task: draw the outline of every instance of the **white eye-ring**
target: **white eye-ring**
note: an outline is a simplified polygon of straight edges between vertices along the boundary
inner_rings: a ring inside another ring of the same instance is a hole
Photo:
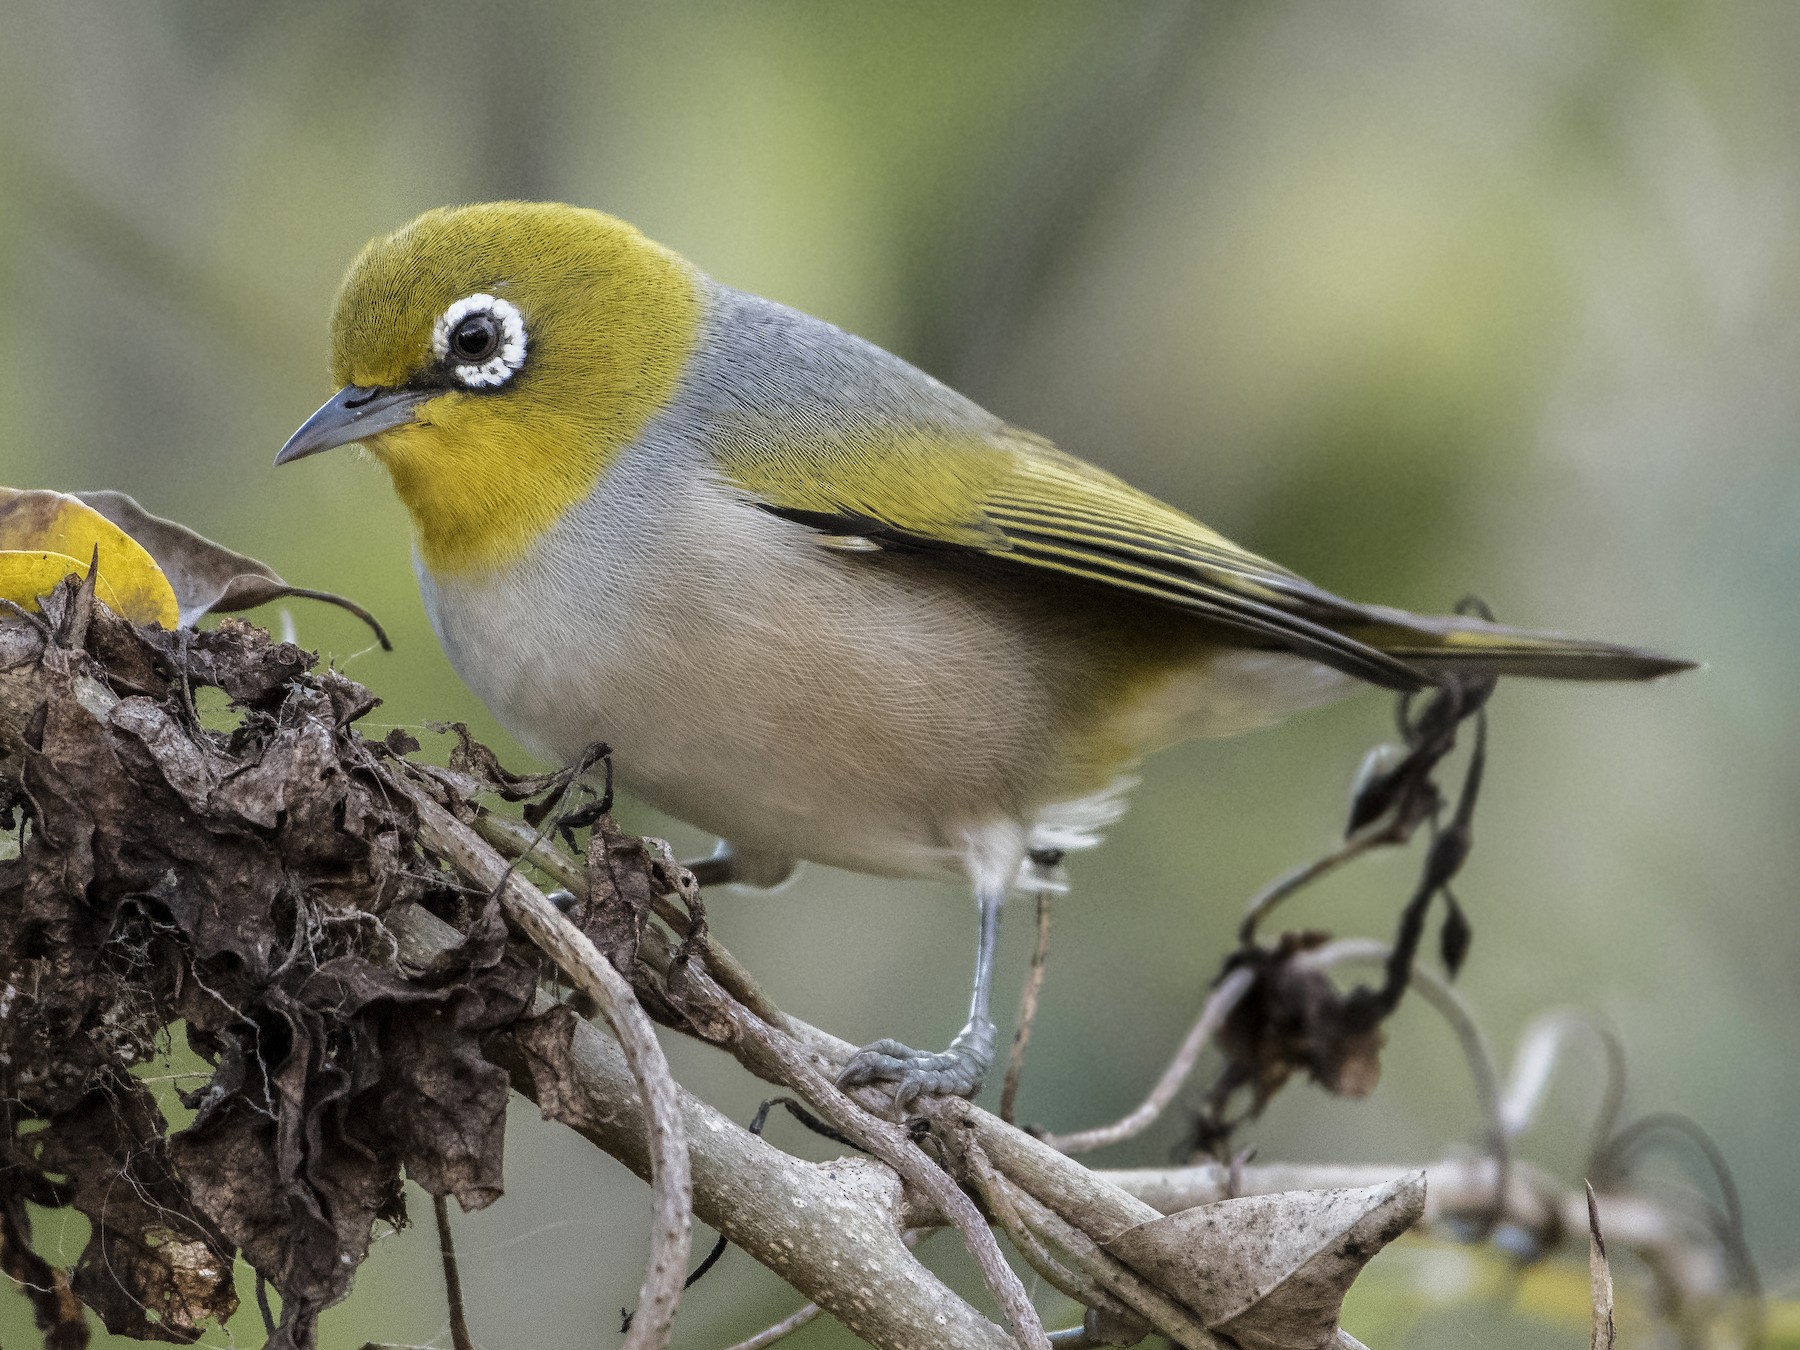
[[[470,387],[488,387],[502,385],[524,364],[527,342],[523,318],[515,305],[487,293],[477,293],[455,301],[436,321],[431,338],[437,359],[452,362],[452,373],[459,382]]]

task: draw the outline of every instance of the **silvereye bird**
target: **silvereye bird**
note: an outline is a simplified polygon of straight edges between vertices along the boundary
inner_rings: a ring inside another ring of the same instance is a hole
[[[980,907],[976,975],[967,1024],[942,1054],[881,1040],[852,1059],[843,1082],[891,1082],[902,1105],[919,1093],[977,1090],[995,1052],[989,996],[1002,902],[1033,859],[1091,845],[1120,813],[1136,761],[1170,743],[1258,728],[1367,684],[1404,692],[1475,674],[1637,681],[1690,664],[1628,647],[1351,603],[1238,546],[1169,505],[996,416],[897,357],[820,320],[720,284],[617,218],[565,205],[507,202],[432,211],[366,246],[345,277],[330,329],[335,395],[286,442],[277,464],[357,441],[385,467],[412,520],[417,577],[433,626],[459,675],[524,746],[550,761],[571,762],[597,740],[611,747],[620,781],[645,801],[724,840],[703,878],[772,886],[802,859],[882,876],[966,875]]]

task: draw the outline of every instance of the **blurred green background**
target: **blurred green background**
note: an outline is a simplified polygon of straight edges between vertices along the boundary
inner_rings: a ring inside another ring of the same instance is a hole
[[[1743,1186],[1751,1244],[1777,1292],[1799,1287],[1800,718],[1800,8],[1785,0],[1280,0],[1200,6],[1097,3],[417,4],[0,0],[0,482],[123,490],[308,584],[351,592],[388,621],[399,650],[371,653],[357,624],[316,605],[292,612],[301,636],[384,696],[375,726],[463,717],[521,762],[442,659],[412,587],[405,520],[377,467],[341,455],[274,472],[274,449],[327,394],[324,330],[339,276],[360,243],[432,205],[505,196],[560,198],[621,214],[725,281],[812,311],[892,348],[992,406],[1351,597],[1437,610],[1476,590],[1505,618],[1658,645],[1711,663],[1706,672],[1653,688],[1509,686],[1498,697],[1478,847],[1459,888],[1477,931],[1463,985],[1504,1057],[1533,1012],[1578,1003],[1616,1026],[1629,1052],[1631,1109],[1686,1112],[1714,1134]],[[1102,1121],[1135,1103],[1184,1029],[1250,892],[1331,842],[1361,750],[1388,733],[1390,705],[1374,694],[1245,739],[1183,747],[1149,764],[1133,810],[1105,847],[1074,862],[1021,1114],[1058,1130]],[[726,891],[711,906],[716,928],[787,1008],[850,1039],[947,1037],[964,996],[971,913],[958,887],[872,881],[813,869],[778,897]],[[458,1223],[476,1336],[489,1345],[608,1346],[641,1275],[647,1194],[621,1167],[519,1108],[504,1202]],[[1380,1090],[1360,1104],[1294,1086],[1248,1134],[1263,1159],[1426,1162],[1475,1139],[1471,1092],[1447,1031],[1414,1005],[1397,1017]],[[447,1342],[428,1205],[424,1225],[381,1239],[351,1301],[325,1318],[325,1344]],[[1390,1276],[1351,1329],[1388,1345],[1578,1343],[1485,1295],[1433,1307],[1413,1279]],[[677,1344],[719,1346],[792,1309],[795,1296],[737,1252],[684,1305]],[[1297,903],[1288,920],[1386,936],[1413,862],[1373,862]],[[1572,1180],[1597,1088],[1578,1062],[1527,1153]],[[712,1052],[668,1038],[685,1081],[742,1118],[762,1091]],[[1164,1161],[1182,1138],[1178,1119],[1104,1162]],[[1021,905],[1001,956],[1009,1011],[1030,944]],[[702,850],[693,831],[628,805],[626,822]],[[31,1338],[22,1299],[3,1299],[0,1340]],[[253,1310],[210,1342],[260,1343]],[[791,1344],[849,1344],[823,1321]]]

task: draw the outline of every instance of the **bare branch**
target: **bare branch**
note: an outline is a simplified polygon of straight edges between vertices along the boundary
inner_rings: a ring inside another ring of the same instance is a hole
[[[435,1224],[439,1239],[439,1249],[445,1284],[446,1299],[453,1350],[474,1350],[473,1342],[468,1328],[465,1304],[446,1197],[435,1194],[432,1198]]]
[[[1080,1269],[1159,1331],[1189,1350],[1231,1350],[1228,1343],[1213,1335],[1188,1310],[1105,1251],[1092,1237],[1021,1188],[1013,1197],[1025,1224],[1042,1240],[1052,1242],[1068,1253]]]
[[[1248,903],[1239,930],[1239,942],[1246,945],[1253,942],[1260,922],[1281,903],[1302,889],[1375,848],[1404,842],[1406,835],[1397,831],[1393,820],[1384,815],[1360,828],[1327,854],[1292,869],[1269,884]]]
[[[853,1157],[812,1164],[779,1150],[677,1086],[676,1093],[689,1144],[696,1215],[819,1304],[860,1337],[883,1350],[900,1350],[940,1341],[973,1350],[1010,1350],[1013,1340],[957,1296],[912,1256],[901,1236],[902,1188],[894,1173],[878,1162]],[[570,1059],[585,1109],[570,1126],[644,1177],[650,1173],[646,1112],[619,1043],[586,1022],[573,1023]],[[415,906],[387,917],[407,962],[421,965],[461,940],[457,931]],[[510,1072],[515,1088],[535,1102],[541,1095],[526,1052],[513,1037],[501,1036],[492,1045],[493,1056]],[[548,993],[540,992],[535,1008],[540,1015],[558,1006]]]
[[[843,1092],[823,1074],[800,1044],[785,1031],[768,1025],[723,991],[705,972],[689,972],[690,988],[706,999],[712,1011],[730,1024],[733,1033],[726,1046],[755,1074],[798,1092],[829,1124],[889,1166],[930,1200],[942,1216],[959,1230],[989,1290],[1011,1324],[1019,1345],[1038,1350],[1047,1350],[1048,1340],[1027,1294],[975,1206],[944,1171],[924,1154],[903,1127],[878,1118]]]
[[[1527,1026],[1513,1059],[1513,1071],[1500,1103],[1499,1120],[1508,1139],[1517,1139],[1533,1122],[1569,1041],[1578,1033],[1586,1033],[1602,1053],[1604,1084],[1587,1165],[1592,1166],[1615,1133],[1624,1102],[1625,1086],[1624,1050],[1617,1034],[1590,1015],[1578,1009],[1559,1009],[1543,1014]]]
[[[998,1115],[1004,1121],[1012,1123],[1025,1058],[1046,974],[1050,931],[1050,906],[1051,888],[1045,885],[1036,890],[1036,940],[1025,984],[1023,988],[1013,1041],[1004,1077]]]
[[[1210,993],[1201,1012],[1168,1066],[1140,1105],[1124,1117],[1108,1125],[1062,1135],[1045,1135],[1045,1142],[1063,1153],[1076,1154],[1091,1151],[1133,1138],[1149,1128],[1174,1099],[1190,1075],[1204,1048],[1212,1041],[1227,1018],[1255,981],[1255,971],[1243,967],[1228,974]]]
[[[650,1258],[635,1317],[624,1350],[659,1350],[668,1343],[687,1268],[691,1244],[692,1194],[687,1142],[676,1087],[654,1030],[629,984],[584,934],[478,836],[413,781],[398,780],[419,815],[421,842],[461,874],[488,891],[498,890],[505,913],[599,1008],[617,1037],[648,1111],[654,1223]]]
[[[774,1323],[749,1337],[726,1348],[726,1350],[764,1350],[815,1320],[824,1311],[818,1304],[809,1302],[788,1316]],[[933,1230],[924,1228],[910,1228],[903,1234],[902,1241],[909,1251]]]
[[[976,1185],[990,1212],[1034,1270],[1061,1293],[1089,1308],[1104,1309],[1129,1316],[1129,1311],[1094,1280],[1062,1263],[1048,1250],[1022,1218],[1014,1198],[1015,1187],[991,1167],[978,1141],[970,1139],[965,1155]]]
[[[507,858],[530,861],[581,900],[588,896],[587,870],[520,820],[485,810],[476,810],[473,827]],[[787,1019],[735,957],[708,934],[702,934],[699,951],[707,969],[726,991],[769,1024],[786,1028]],[[691,933],[688,917],[666,897],[658,897],[654,904],[655,913],[684,939]],[[693,878],[684,868],[673,868],[680,877]]]
[[[1564,1188],[1534,1166],[1516,1162],[1501,1193],[1498,1163],[1490,1158],[1460,1158],[1426,1165],[1426,1204],[1417,1232],[1457,1242],[1465,1241],[1470,1228],[1492,1213],[1497,1193],[1502,1195],[1499,1221],[1539,1255],[1561,1250],[1577,1255],[1576,1241],[1587,1229],[1585,1192]],[[1678,1208],[1627,1192],[1601,1192],[1596,1202],[1611,1243],[1641,1258],[1685,1305],[1702,1309],[1713,1308],[1732,1291],[1732,1271],[1711,1232],[1698,1219]],[[1166,1214],[1224,1199],[1231,1191],[1230,1168],[1210,1162],[1186,1167],[1100,1171],[1095,1176]],[[1415,1165],[1253,1164],[1239,1169],[1239,1194],[1256,1194],[1375,1185],[1419,1168]]]
[[[746,1339],[733,1344],[726,1350],[764,1350],[813,1321],[823,1311],[817,1303],[807,1303],[790,1315]]]

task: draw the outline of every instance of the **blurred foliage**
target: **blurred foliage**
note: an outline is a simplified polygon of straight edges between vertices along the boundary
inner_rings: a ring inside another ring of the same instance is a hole
[[[399,651],[382,657],[347,615],[296,606],[298,633],[383,694],[392,723],[458,716],[505,744],[440,656],[411,585],[405,522],[378,469],[337,455],[275,474],[271,454],[325,394],[324,329],[340,271],[364,239],[445,201],[554,196],[620,213],[728,282],[807,308],[920,361],[1002,412],[1191,509],[1228,533],[1355,597],[1439,609],[1475,589],[1505,618],[1660,645],[1711,662],[1709,671],[1652,689],[1509,687],[1497,698],[1490,781],[1462,894],[1477,928],[1464,985],[1502,1050],[1532,1011],[1574,1001],[1608,1016],[1629,1046],[1634,1108],[1686,1111],[1715,1133],[1747,1194],[1751,1240],[1775,1289],[1800,1285],[1795,877],[1800,874],[1800,620],[1800,232],[1800,9],[1779,0],[1226,0],[1201,7],[1036,0],[968,5],[442,3],[0,0],[0,262],[9,342],[0,370],[0,482],[67,489],[113,486],[306,584],[351,592],[389,623]],[[1162,755],[1107,848],[1076,861],[1021,1109],[1058,1129],[1097,1121],[1134,1102],[1183,1027],[1249,892],[1330,839],[1360,749],[1386,734],[1390,709],[1374,695],[1252,737]],[[849,1038],[944,1036],[962,994],[969,913],[958,890],[813,872],[778,897],[722,895],[714,921],[785,1005]],[[606,1344],[639,1279],[646,1200],[639,1185],[580,1141],[517,1112],[507,1201],[459,1223],[476,1336],[549,1347]],[[1255,1130],[1262,1158],[1421,1161],[1474,1136],[1469,1090],[1443,1030],[1415,1007],[1399,1016],[1381,1089],[1364,1105],[1292,1090]],[[442,1338],[442,1300],[428,1232],[381,1241],[353,1300],[324,1321],[328,1345]],[[1396,1304],[1431,1282],[1392,1277],[1359,1303],[1370,1344],[1576,1344],[1493,1295],[1415,1318]],[[734,1256],[687,1301],[680,1344],[721,1344],[792,1306],[776,1279]],[[1329,885],[1290,919],[1384,934],[1411,868],[1377,862]],[[1546,1166],[1576,1168],[1593,1089],[1576,1072],[1533,1143]],[[679,1073],[718,1103],[747,1116],[759,1090],[699,1047],[672,1045]],[[1178,1121],[1116,1161],[1160,1161],[1179,1140]],[[638,810],[629,821],[700,849],[694,832]],[[1030,935],[1015,923],[1001,966],[1017,982]],[[0,1340],[29,1338],[22,1300],[4,1303]],[[848,1343],[821,1323],[795,1346]]]

